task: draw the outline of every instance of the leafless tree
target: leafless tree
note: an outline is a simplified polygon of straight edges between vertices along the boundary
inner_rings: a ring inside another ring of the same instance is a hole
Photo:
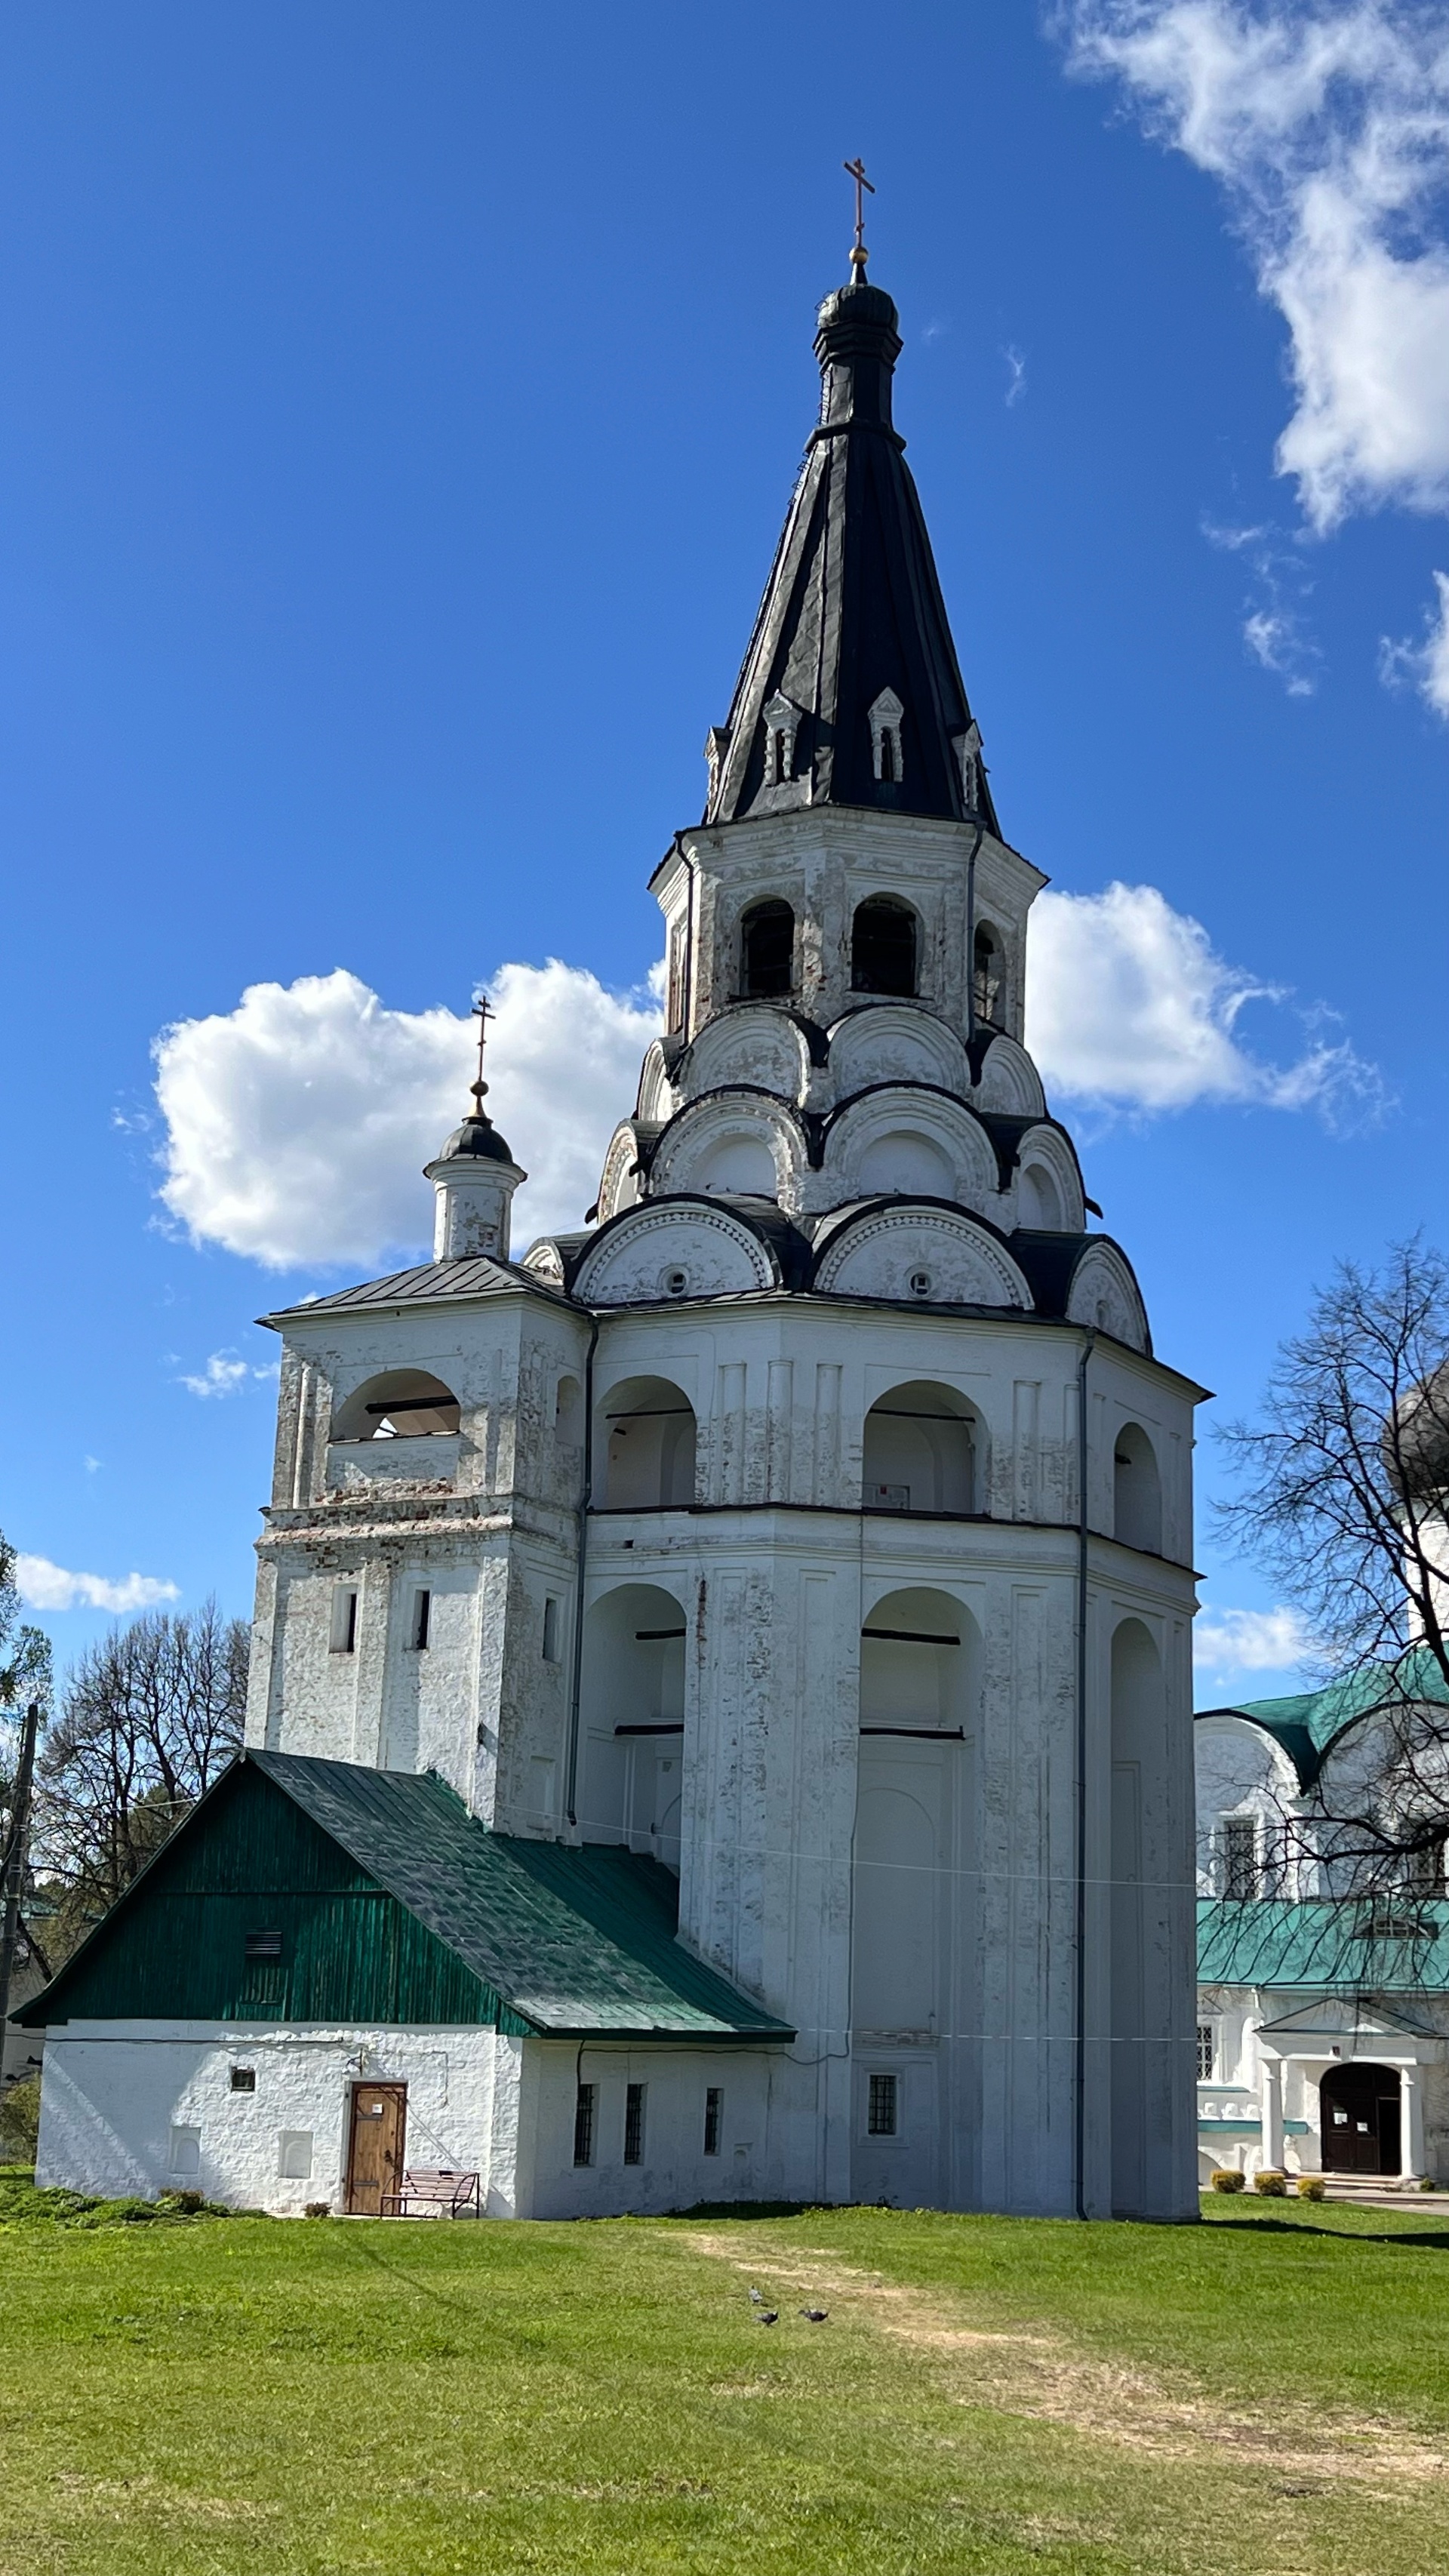
[[[1335,1763],[1319,1792],[1316,1816],[1283,1815],[1282,1842],[1329,1861],[1334,1888],[1361,1899],[1439,1887],[1449,1818],[1449,1264],[1417,1238],[1395,1249],[1377,1271],[1345,1263],[1315,1302],[1307,1329],[1283,1348],[1257,1425],[1233,1425],[1224,1436],[1241,1475],[1240,1491],[1220,1515],[1234,1548],[1274,1575],[1319,1642],[1325,1677],[1342,1697],[1342,1719],[1361,1718],[1362,1761]]]
[[[38,1768],[34,1845],[35,1866],[62,1901],[62,1933],[72,1934],[112,1904],[235,1754],[242,1740],[248,1636],[245,1622],[223,1619],[213,1599],[193,1615],[150,1613],[114,1630],[86,1652],[67,1676],[58,1713],[47,1732]]]

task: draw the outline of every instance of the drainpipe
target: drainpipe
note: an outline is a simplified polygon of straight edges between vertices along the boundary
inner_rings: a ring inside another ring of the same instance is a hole
[[[590,1338],[586,1355],[583,1398],[585,1430],[582,1497],[579,1510],[576,1561],[576,1591],[567,1761],[566,1820],[571,1829],[577,1827],[576,1798],[580,1719],[584,1618],[584,1594],[588,1525],[592,1494],[594,1427],[592,1395],[594,1360],[599,1331],[598,1315],[591,1317]]]
[[[1076,1606],[1076,2034],[1075,2193],[1078,2218],[1085,2219],[1086,1994],[1087,1723],[1088,1462],[1087,1370],[1097,1336],[1095,1328],[1086,1328],[1079,1356],[1077,1441],[1078,1523]]]
[[[973,817],[975,838],[968,856],[967,879],[967,1002],[968,1048],[975,1040],[976,1024],[974,970],[975,884],[977,858],[984,834],[984,826],[980,819]]]

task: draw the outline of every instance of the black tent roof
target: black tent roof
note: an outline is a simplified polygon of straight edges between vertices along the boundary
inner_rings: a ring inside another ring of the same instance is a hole
[[[897,308],[885,291],[861,281],[835,292],[821,305],[815,346],[823,377],[821,421],[812,435],[726,726],[713,739],[717,755],[706,822],[729,822],[807,801],[959,819],[967,812],[961,754],[973,727],[919,499],[891,418],[892,375],[900,347]],[[876,777],[869,711],[887,689],[902,703],[900,777]],[[785,786],[766,779],[766,709],[780,695],[797,714],[792,779]],[[979,766],[972,808],[994,833],[999,829]]]

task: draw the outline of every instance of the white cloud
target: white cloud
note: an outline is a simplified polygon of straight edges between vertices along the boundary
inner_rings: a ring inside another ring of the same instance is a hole
[[[1379,672],[1387,685],[1397,686],[1407,682],[1416,687],[1433,710],[1449,721],[1449,574],[1434,571],[1438,606],[1426,617],[1426,631],[1422,641],[1381,639]]]
[[[418,1256],[431,1240],[432,1195],[420,1174],[464,1111],[473,1065],[475,1023],[440,1006],[414,1013],[389,1009],[358,977],[340,969],[328,975],[249,987],[233,1012],[175,1024],[155,1043],[157,1097],[166,1123],[164,1203],[197,1242],[212,1242],[277,1269],[303,1263],[372,1264],[390,1253]],[[640,1056],[661,1022],[643,995],[612,995],[588,972],[551,959],[543,968],[506,964],[490,984],[489,1111],[531,1176],[515,1203],[514,1245],[542,1231],[577,1226],[595,1194],[605,1145],[618,1115],[632,1104]]]
[[[62,1611],[81,1606],[117,1613],[135,1612],[176,1600],[180,1592],[175,1584],[133,1572],[117,1580],[89,1573],[68,1571],[42,1557],[21,1552],[16,1559],[15,1580],[24,1604],[41,1611]]]
[[[1033,907],[1027,978],[1027,1040],[1047,1082],[1068,1095],[1106,1107],[1158,1112],[1204,1103],[1244,1103],[1284,1109],[1316,1108],[1334,1124],[1359,1123],[1385,1105],[1380,1078],[1346,1043],[1315,1039],[1286,1066],[1263,1060],[1242,1043],[1236,1023],[1249,1002],[1282,1003],[1285,994],[1223,961],[1199,922],[1174,910],[1156,888],[1115,883],[1099,894],[1083,896],[1047,891]]]
[[[1196,1670],[1223,1679],[1239,1674],[1289,1671],[1315,1654],[1315,1644],[1297,1610],[1281,1605],[1265,1612],[1230,1608],[1204,1611],[1195,1622],[1193,1649]]]
[[[182,1374],[178,1382],[197,1397],[206,1398],[229,1395],[239,1390],[249,1377],[269,1376],[271,1371],[252,1367],[245,1361],[223,1352],[216,1352],[207,1359],[203,1372],[196,1374]]]
[[[1449,510],[1449,248],[1442,229],[1449,174],[1449,13],[1439,0],[1190,0],[1066,0],[1074,70],[1120,78],[1152,131],[1220,181],[1253,260],[1261,293],[1277,305],[1287,326],[1295,406],[1276,448],[1276,470],[1295,481],[1309,528],[1325,533],[1351,512],[1392,503],[1434,513]],[[1275,670],[1286,647],[1269,603],[1248,643]],[[1443,713],[1427,666],[1420,684]]]

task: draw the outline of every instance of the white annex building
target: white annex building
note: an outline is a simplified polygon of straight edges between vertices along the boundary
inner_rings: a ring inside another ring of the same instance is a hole
[[[187,2173],[211,2194],[270,2206],[375,2208],[402,2166],[478,2171],[488,2212],[559,2216],[763,2198],[1185,2219],[1197,2211],[1192,1946],[1192,1381],[1157,1360],[1129,1260],[1089,1219],[1075,1147],[1046,1104],[1022,1012],[1030,909],[1044,877],[1002,837],[891,398],[898,316],[860,266],[818,315],[823,400],[726,724],[710,732],[704,820],[680,832],[651,880],[667,924],[667,1024],[611,1145],[586,1230],[513,1253],[508,1212],[523,1172],[477,1100],[434,1163],[435,1259],[272,1317],[283,1352],[274,1488],[262,1538],[247,1752],[47,1996],[43,2178],[143,2190]]]

